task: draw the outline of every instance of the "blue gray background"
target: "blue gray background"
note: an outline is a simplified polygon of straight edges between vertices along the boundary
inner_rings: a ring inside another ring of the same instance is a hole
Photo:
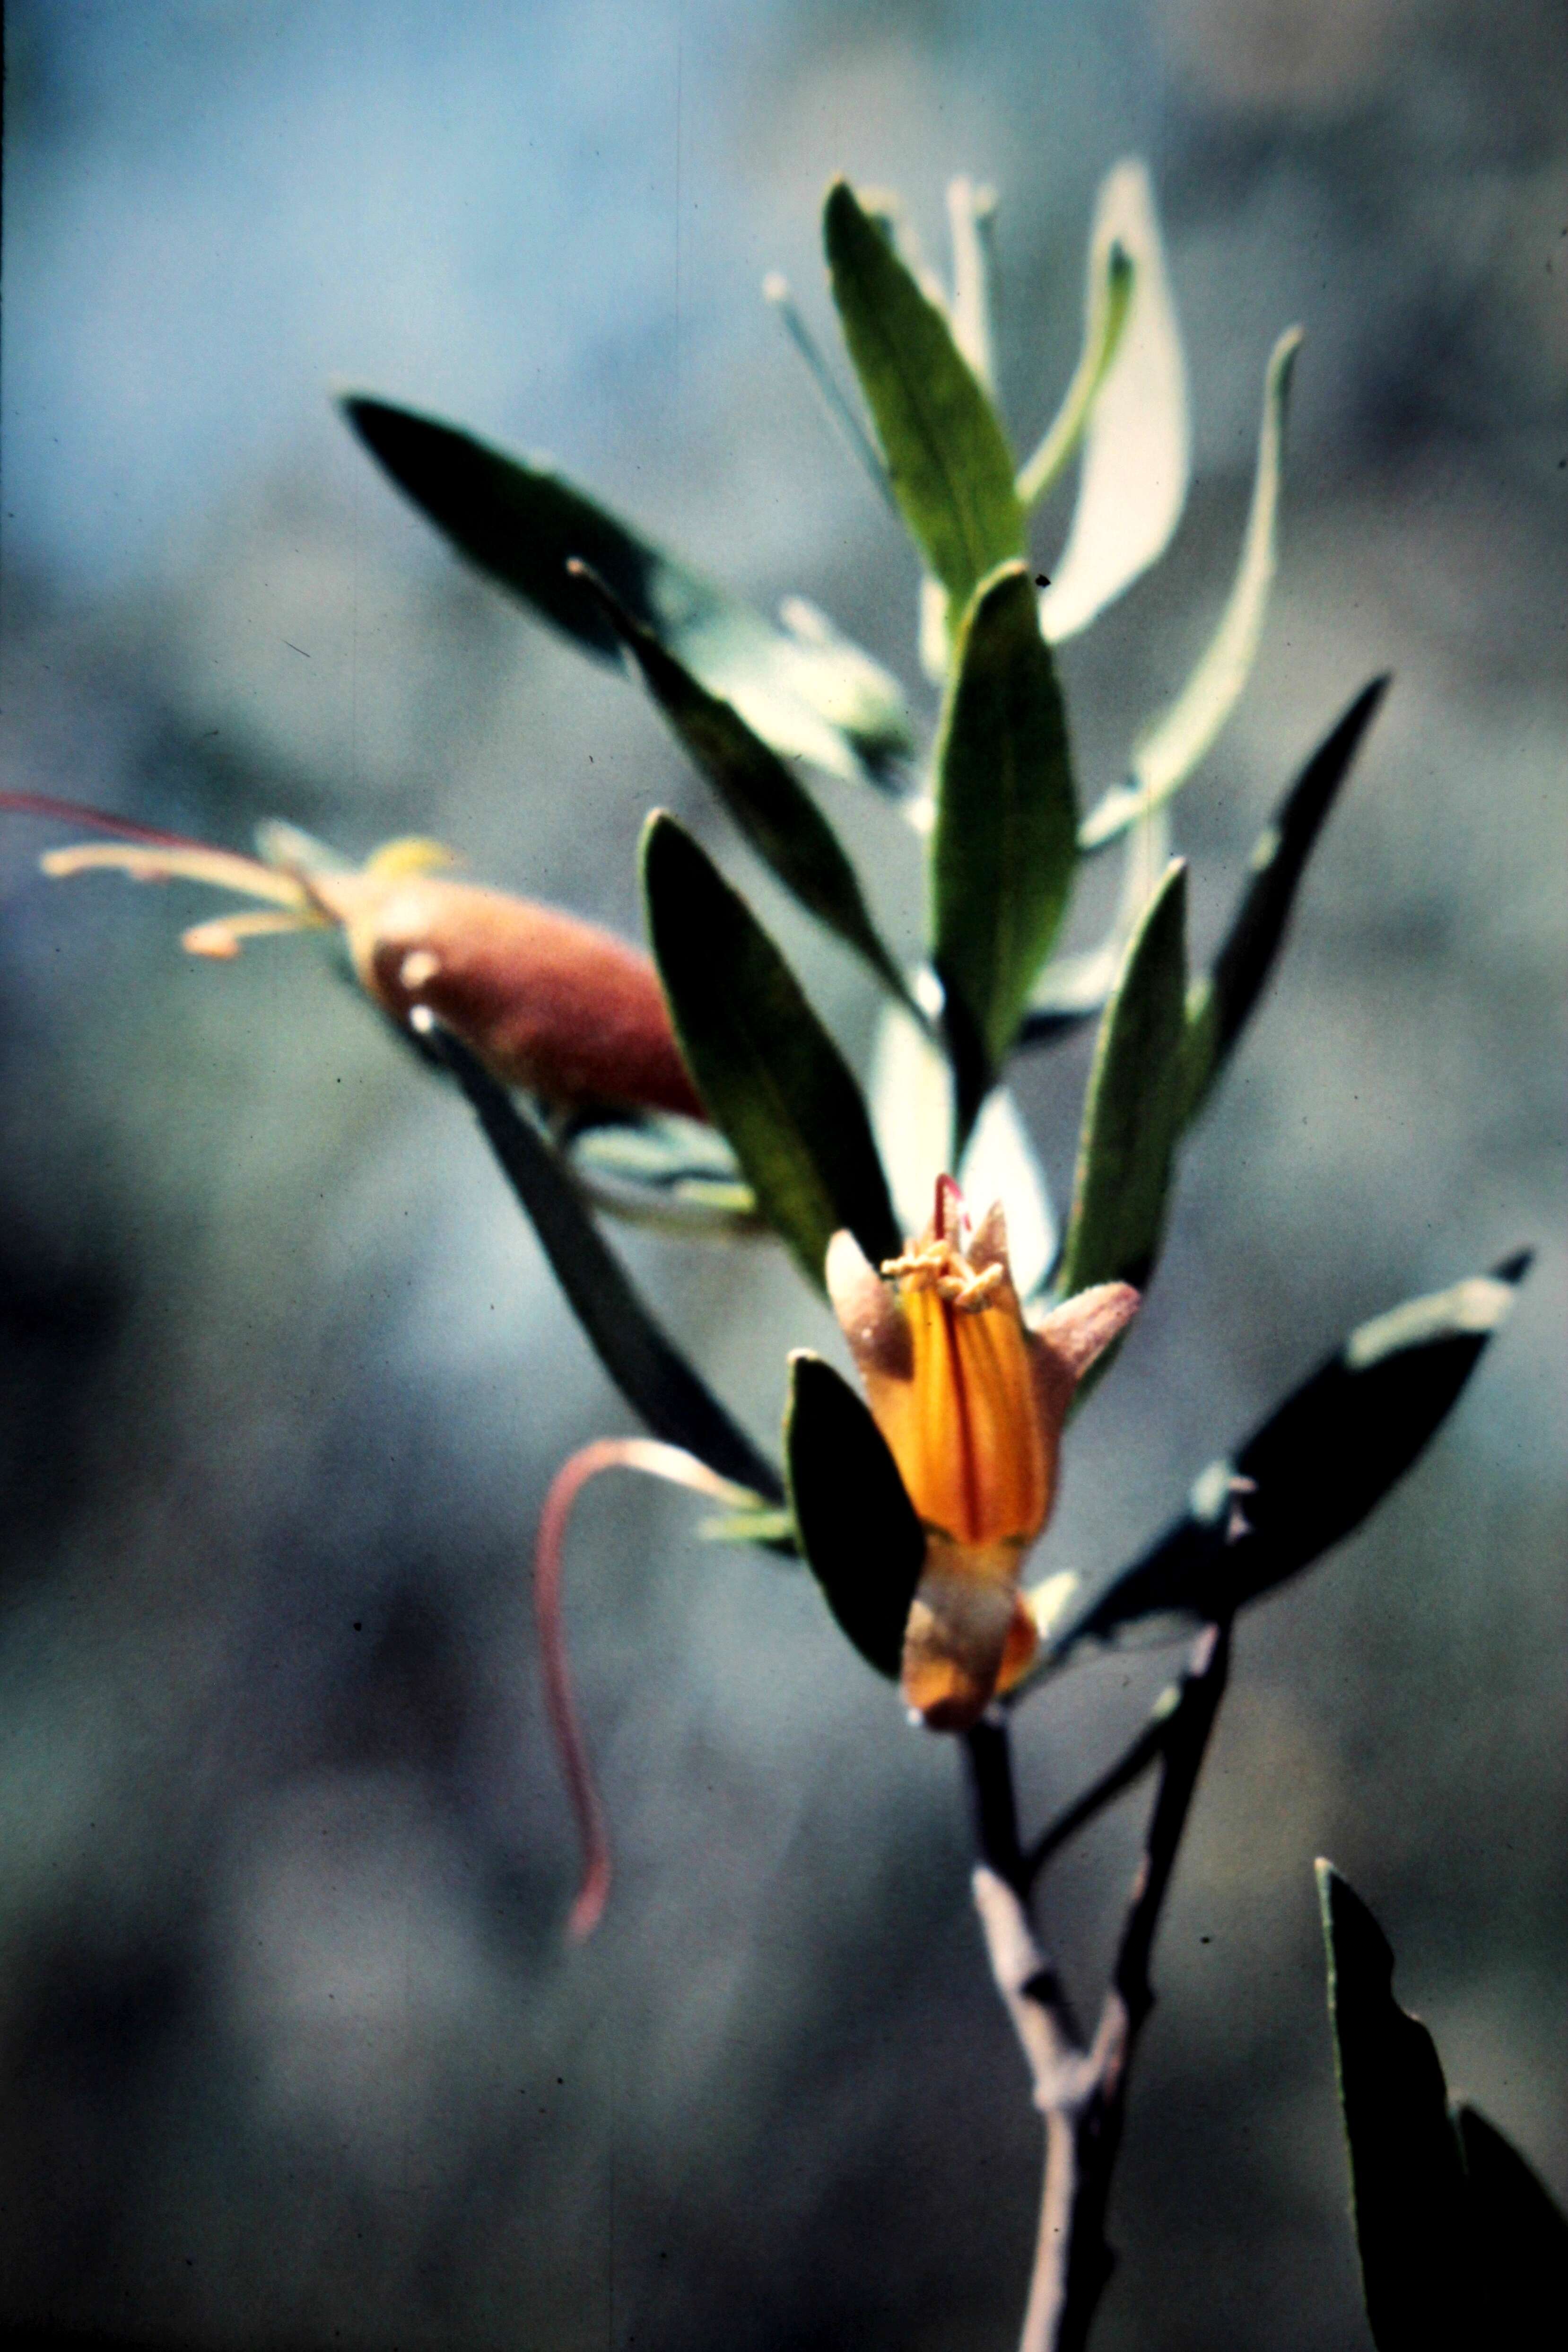
[[[756,884],[847,1043],[862,1050],[873,1010],[854,977],[766,892],[652,717],[463,571],[371,468],[326,393],[335,381],[538,448],[761,601],[810,594],[893,664],[925,703],[912,656],[913,562],[817,412],[758,291],[779,266],[828,327],[814,215],[830,174],[904,190],[928,245],[952,171],[993,178],[1003,193],[1004,396],[1026,446],[1072,361],[1087,214],[1120,155],[1150,160],[1189,351],[1198,484],[1168,562],[1065,661],[1086,789],[1181,677],[1221,593],[1246,495],[1264,354],[1301,318],[1281,585],[1243,712],[1181,805],[1203,944],[1292,764],[1373,670],[1398,680],[1311,877],[1276,988],[1184,1167],[1167,1257],[1133,1345],[1077,1430],[1046,1563],[1100,1575],[1354,1320],[1523,1243],[1541,1252],[1516,1317],[1433,1452],[1375,1522],[1241,1629],[1237,1675],[1172,1904],[1114,2217],[1124,2259],[1102,2323],[1106,2352],[1363,2342],[1323,2009],[1310,1862],[1329,1852],[1375,1906],[1452,2075],[1568,2191],[1563,1739],[1563,516],[1568,171],[1558,26],[1531,0],[903,5],[14,0],[6,13],[0,762],[10,788],[63,792],[236,844],[283,814],[358,851],[405,829],[454,842],[480,874],[635,929],[632,856],[644,812],[663,801]],[[0,2318],[216,2346],[1004,2347],[1017,2329],[1033,2227],[1037,2144],[967,1906],[956,1758],[898,1714],[832,1633],[802,1579],[699,1544],[693,1508],[606,1484],[580,1512],[570,1570],[581,1696],[605,1775],[622,1876],[586,1954],[559,1936],[574,1865],[544,1731],[525,1591],[532,1519],[559,1458],[587,1435],[627,1426],[462,1113],[302,943],[262,944],[228,970],[193,966],[174,942],[185,899],[36,875],[36,826],[0,834]],[[785,1349],[831,1340],[780,1258],[639,1239],[626,1245],[673,1323],[763,1435],[779,1412]],[[1124,1738],[1166,1668],[1141,1659],[1071,1676],[1027,1711],[1022,1772],[1042,1813]],[[1103,1966],[1136,1819],[1112,1822],[1059,1870],[1050,1929],[1087,1999]],[[906,941],[919,905],[904,852],[876,807],[828,788]],[[1085,1051],[1036,1066],[1023,1086],[1058,1185],[1068,1175]]]

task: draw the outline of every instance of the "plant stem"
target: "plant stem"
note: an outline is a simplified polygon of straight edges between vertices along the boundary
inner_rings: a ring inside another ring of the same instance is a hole
[[[1155,2002],[1149,1971],[1153,1948],[1197,1780],[1227,1681],[1229,1626],[1208,1626],[1197,1643],[1175,1704],[1130,1754],[1145,1759],[1154,1731],[1158,1731],[1159,1780],[1093,2042],[1085,2049],[1053,1967],[1038,1944],[1025,1906],[1028,1891],[1044,1853],[1024,1854],[1019,1843],[1010,1759],[1004,1730],[984,1724],[968,1736],[968,1750],[982,1860],[974,1875],[974,1892],[994,1977],[1024,2052],[1045,2129],[1044,2177],[1034,2264],[1019,2352],[1082,2352],[1114,2259],[1104,2232],[1111,2187],[1122,2137],[1131,2067],[1139,2035]],[[1124,1761],[1091,1793],[1103,1801],[1132,1778]],[[1066,1819],[1080,1824],[1088,1813],[1076,1806]]]

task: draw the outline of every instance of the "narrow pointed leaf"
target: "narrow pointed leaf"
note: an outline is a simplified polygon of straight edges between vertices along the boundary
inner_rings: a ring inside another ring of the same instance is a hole
[[[843,1633],[877,1672],[895,1680],[900,1671],[904,1627],[924,1562],[925,1537],[888,1448],[862,1399],[827,1361],[804,1350],[792,1355],[784,1443],[788,1481],[799,1545]]]
[[[1012,562],[981,583],[960,625],[936,756],[936,805],[931,868],[933,960],[945,992],[945,1018],[955,1066],[959,1140],[966,1139],[983,1100],[1002,1067],[1067,906],[1075,862],[1076,811],[1064,712],[1049,650],[1040,634],[1033,587],[1025,566]]]
[[[563,1290],[610,1377],[654,1435],[687,1449],[721,1476],[750,1488],[771,1505],[782,1502],[784,1489],[777,1471],[730,1416],[662,1329],[597,1230],[570,1178],[543,1136],[481,1064],[451,1033],[432,1023],[423,1033],[426,1045],[458,1080],[507,1180],[532,1224]]]
[[[643,874],[650,937],[684,1054],[709,1113],[728,1140],[763,1214],[789,1245],[808,1277],[821,1288],[828,1244],[836,1229],[849,1227],[873,1262],[896,1253],[899,1236],[862,1099],[852,1076],[772,940],[695,841],[665,813],[654,812],[643,836]]]
[[[1053,1660],[1105,1643],[1173,1636],[1230,1615],[1314,1562],[1353,1531],[1413,1465],[1457,1401],[1491,1337],[1506,1318],[1530,1262],[1527,1252],[1443,1292],[1419,1297],[1356,1328],[1341,1349],[1252,1433],[1233,1456],[1212,1463],[1195,1482],[1187,1511],[1064,1626],[1052,1645]]]
[[[1190,479],[1190,442],[1185,364],[1150,180],[1145,164],[1134,159],[1117,165],[1101,187],[1091,237],[1084,358],[1078,381],[1088,396],[1078,495],[1068,539],[1040,600],[1041,626],[1051,642],[1062,642],[1086,627],[1165,552],[1181,517]],[[1035,461],[1040,494],[1070,454],[1064,414],[1059,454],[1047,445]],[[1119,286],[1113,258],[1119,251],[1131,266],[1124,325],[1114,334]],[[1109,348],[1097,382],[1086,376],[1097,330]]]
[[[1131,824],[1176,793],[1199,765],[1233,712],[1249,680],[1260,645],[1277,562],[1277,526],[1285,423],[1292,370],[1302,331],[1293,327],[1276,342],[1266,373],[1262,422],[1252,497],[1237,573],[1215,634],[1180,694],[1134,744],[1129,779],[1107,793],[1091,812],[1081,830],[1080,844],[1086,852],[1101,849]]]
[[[1089,1084],[1079,1150],[1073,1202],[1058,1286],[1064,1297],[1097,1283],[1120,1279],[1142,1289],[1152,1271],[1163,1231],[1181,1098],[1181,1053],[1186,988],[1186,868],[1174,860],[1129,945],[1120,979],[1103,1022]]]
[[[1186,1031],[1186,1118],[1197,1113],[1254,1010],[1284,940],[1297,889],[1309,857],[1389,684],[1386,674],[1369,682],[1305,764],[1251,852],[1249,878],[1211,971],[1189,995]]]
[[[758,734],[785,755],[805,757],[840,776],[881,779],[913,748],[901,690],[890,676],[856,647],[826,657],[821,648],[801,645],[727,589],[637,533],[543,463],[506,454],[441,421],[357,394],[341,404],[350,425],[392,478],[468,559],[594,656],[614,660],[620,646],[599,602],[565,568],[573,556],[593,568],[628,609],[708,690],[731,701]]]
[[[831,189],[824,211],[824,242],[834,299],[901,512],[927,565],[959,609],[995,565],[1024,551],[1024,515],[1015,492],[1011,455],[990,400],[955,342],[950,324],[843,181]]]
[[[711,693],[631,614],[612,591],[582,565],[571,566],[594,592],[653,698],[694,761],[707,778],[748,842],[788,890],[862,958],[891,992],[909,1002],[903,976],[875,929],[850,861],[813,799],[780,758],[750,729],[731,702]]]
[[[1461,2147],[1448,2113],[1443,2070],[1428,2030],[1398,2005],[1392,1990],[1394,1954],[1371,1912],[1331,1865],[1317,1864],[1340,2097],[1350,2163],[1353,2207],[1367,2315],[1377,2352],[1434,2352],[1434,2347],[1464,2347],[1486,2341],[1490,2331],[1474,2332],[1477,2313]]]
[[[1521,2152],[1474,2107],[1461,2103],[1454,2113],[1465,2165],[1470,2233],[1475,2252],[1478,2298],[1492,2341],[1518,2347],[1548,2345],[1568,2321],[1568,2219]]]
[[[1121,244],[1113,239],[1103,252],[1092,247],[1084,338],[1078,362],[1059,410],[1036,449],[1016,478],[1018,493],[1026,509],[1030,509],[1051,489],[1080,447],[1099,395],[1115,359],[1127,323],[1134,285],[1134,264]],[[1056,593],[1054,578],[1041,598],[1042,631],[1051,596]]]

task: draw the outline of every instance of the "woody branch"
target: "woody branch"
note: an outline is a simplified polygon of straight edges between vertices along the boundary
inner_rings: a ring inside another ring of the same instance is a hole
[[[1197,1640],[1175,1703],[1030,1852],[1019,1842],[1009,1748],[1004,1727],[982,1722],[967,1737],[980,1863],[974,1874],[974,1893],[994,1977],[1025,2055],[1045,2135],[1043,2185],[1035,2256],[1019,2352],[1082,2352],[1114,2260],[1105,2230],[1111,2184],[1120,2147],[1131,2069],[1139,2036],[1155,2001],[1149,1971],[1153,1947],[1201,1766],[1227,1681],[1229,1626],[1211,1625]],[[1109,1981],[1092,2041],[1084,2042],[1057,1973],[1036,1938],[1027,1906],[1033,1881],[1051,1853],[1130,1784],[1141,1770],[1157,1762],[1158,1784]]]

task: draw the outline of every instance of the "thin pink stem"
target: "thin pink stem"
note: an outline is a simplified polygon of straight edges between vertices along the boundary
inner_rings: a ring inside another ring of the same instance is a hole
[[[562,1612],[562,1575],[565,1539],[571,1513],[584,1486],[601,1472],[620,1468],[651,1475],[733,1505],[750,1499],[748,1491],[721,1477],[685,1450],[649,1438],[596,1440],[572,1454],[556,1474],[541,1512],[534,1559],[534,1601],[548,1714],[583,1852],[582,1877],[567,1923],[570,1938],[580,1943],[593,1932],[606,1906],[612,1880],[612,1857],[608,1825],[572,1693]]]
[[[98,831],[117,838],[162,848],[204,851],[213,847],[190,836],[153,827],[72,801],[24,793],[0,792],[0,812],[28,815]]]

